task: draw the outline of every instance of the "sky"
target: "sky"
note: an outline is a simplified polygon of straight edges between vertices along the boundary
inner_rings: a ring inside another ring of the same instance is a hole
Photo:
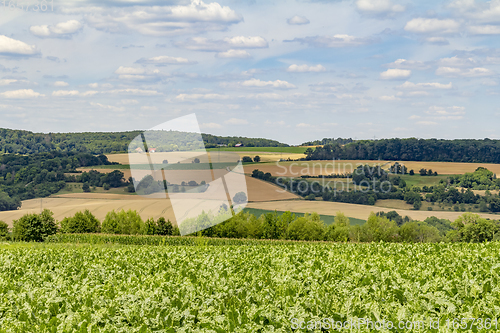
[[[330,137],[361,139],[401,137],[434,138],[500,138],[499,120],[500,68],[500,0],[485,1],[475,0],[429,1],[358,0],[354,1],[322,0],[229,0],[213,2],[209,0],[122,0],[98,1],[54,0],[50,2],[22,1],[12,8],[0,2],[0,127],[43,132],[125,131],[149,128],[184,115],[195,113],[203,133],[227,136],[264,137],[291,144]]]

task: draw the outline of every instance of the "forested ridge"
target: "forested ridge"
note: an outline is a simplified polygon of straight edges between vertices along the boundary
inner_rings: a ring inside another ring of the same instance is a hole
[[[484,139],[480,140],[472,139],[457,139],[453,140],[433,139],[422,139],[410,138],[402,139],[395,138],[391,139],[369,140],[361,140],[343,144],[337,141],[327,141],[330,139],[323,139],[324,142],[332,142],[321,147],[311,148],[306,151],[306,160],[330,160],[335,159],[358,160],[389,160],[412,161],[472,162],[485,163],[500,163],[500,140]]]
[[[29,131],[8,129],[0,128],[0,154],[31,154],[47,152],[56,150],[65,152],[80,153],[105,154],[119,152],[127,152],[128,147],[132,140],[139,135],[143,131],[115,132],[93,132],[71,133],[34,133]],[[224,145],[233,146],[239,143],[249,147],[271,147],[288,146],[277,141],[260,138],[230,137],[221,137],[208,134],[202,134],[203,139],[207,148],[216,147],[219,145]]]

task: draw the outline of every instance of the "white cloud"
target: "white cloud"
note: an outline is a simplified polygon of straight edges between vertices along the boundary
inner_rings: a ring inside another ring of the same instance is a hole
[[[216,54],[216,57],[219,58],[237,58],[242,59],[249,58],[252,56],[248,52],[244,50],[239,50],[231,49],[229,50],[224,52],[220,52]]]
[[[394,4],[389,0],[357,0],[356,5],[357,9],[362,12],[375,13],[399,12],[403,12],[406,8],[403,6],[398,4]]]
[[[11,79],[0,79],[0,86],[15,85],[24,84],[26,84],[31,83],[27,80]]]
[[[104,88],[112,88],[113,86],[112,84],[108,83],[101,83],[103,84],[95,83],[91,83],[87,85],[91,88],[94,88],[95,89],[99,87]]]
[[[322,72],[326,71],[326,68],[320,64],[314,66],[302,65],[292,64],[294,65],[289,66],[287,70],[289,72]]]
[[[33,89],[19,89],[21,90],[8,91],[1,93],[0,94],[1,97],[12,99],[25,99],[29,98],[42,97],[46,95],[42,94],[41,94],[32,90]]]
[[[454,67],[439,67],[434,74],[444,76],[449,76],[453,77],[457,76],[468,77],[478,77],[491,76],[495,74],[492,70],[484,68],[479,67],[462,70],[462,69]]]
[[[211,122],[212,123],[204,123],[200,124],[201,129],[202,128],[213,129],[218,129],[223,127],[219,124]]]
[[[128,67],[120,66],[115,72],[115,74],[124,75],[133,75],[144,74],[145,72],[146,71],[142,68],[140,68]]]
[[[157,57],[146,58],[142,58],[136,61],[136,63],[145,64],[151,64],[160,66],[161,65],[168,65],[172,64],[179,65],[186,65],[195,64],[196,62],[189,61],[188,59],[180,57],[160,56],[155,56]]]
[[[399,100],[401,99],[393,95],[389,95],[391,96],[380,96],[379,99],[383,101],[394,101]]]
[[[90,106],[91,105],[98,108],[105,109],[106,109],[117,112],[123,111],[126,109],[123,107],[119,107],[111,105],[107,105],[99,103],[94,102],[90,102]]]
[[[120,94],[134,95],[149,96],[159,95],[162,94],[155,90],[147,90],[132,88],[129,88],[125,89],[118,89],[107,91],[105,93]]]
[[[407,81],[406,82],[396,88],[403,89],[420,89],[424,88],[445,89],[452,89],[452,84],[450,81],[448,84],[444,84],[435,82],[427,83],[417,83],[417,84]]]
[[[46,25],[32,26],[30,28],[30,32],[34,35],[38,37],[47,38],[68,38],[79,31],[80,31],[83,25],[79,21],[75,20],[71,20],[59,23],[53,26]]]
[[[437,125],[437,122],[433,121],[419,121],[415,123],[419,125],[432,126]]]
[[[289,25],[302,25],[309,24],[310,22],[306,17],[302,16],[300,16],[296,15],[291,18],[288,19],[287,22]]]
[[[313,125],[305,123],[300,123],[295,126],[298,128],[309,128],[313,127]]]
[[[0,55],[13,56],[33,56],[38,54],[39,52],[34,45],[29,45],[25,43],[18,40],[13,39],[3,35],[0,35]]]
[[[397,59],[397,60],[393,62],[386,65],[385,66],[389,68],[408,69],[412,69],[421,70],[430,68],[431,67],[427,64],[421,61],[410,60],[402,59]]]
[[[460,27],[460,23],[452,19],[420,18],[416,18],[411,20],[406,24],[404,28],[406,31],[418,33],[453,33],[458,32]]]
[[[388,69],[387,71],[383,72],[380,74],[380,78],[386,80],[397,80],[404,79],[408,78],[411,74],[411,70],[399,69]]]
[[[292,40],[285,40],[285,42],[298,42],[302,44],[307,44],[313,47],[329,47],[334,48],[343,47],[364,45],[372,42],[372,40],[365,38],[360,38],[344,34],[338,34],[331,36],[313,36],[302,38],[295,38]]]
[[[141,111],[156,111],[159,109],[155,106],[143,106],[139,109],[141,109]]]
[[[223,31],[230,25],[240,22],[244,19],[233,10],[226,6],[221,6],[218,2],[205,3],[201,0],[192,0],[189,4],[172,6],[137,6],[115,7],[108,10],[90,10],[86,16],[87,23],[96,29],[114,33],[122,33],[137,32],[144,35],[153,36],[171,36],[184,34],[201,33],[208,31]]]
[[[175,44],[176,46],[190,50],[199,51],[208,51],[213,52],[222,51],[226,51],[230,49],[247,49],[268,48],[268,43],[263,37],[257,36],[252,36],[248,37],[242,36],[235,36],[233,37],[227,37],[220,40],[214,40],[202,37],[194,37],[187,40],[183,42],[179,42]]]
[[[477,61],[472,58],[464,58],[456,56],[448,58],[441,58],[438,62],[439,66],[446,67],[466,67],[477,66]]]
[[[224,122],[225,124],[234,125],[244,125],[248,124],[248,121],[245,119],[232,118],[230,119],[229,119]]]
[[[449,43],[449,42],[446,38],[442,37],[429,37],[425,39],[426,42],[430,44],[441,45],[448,45]]]
[[[493,35],[500,34],[500,26],[494,25],[475,25],[473,26],[469,26],[468,29],[469,33],[477,35]]]
[[[56,87],[65,87],[69,85],[69,83],[62,81],[57,81],[52,84]]]
[[[462,119],[464,114],[465,114],[465,109],[464,107],[456,106],[447,107],[437,106],[430,106],[428,110],[425,113],[429,115],[435,119],[442,119],[457,120]]]
[[[212,94],[180,94],[176,96],[176,99],[181,101],[194,100],[222,100],[227,99],[230,97],[226,95],[215,94],[211,93]]]
[[[249,99],[266,100],[280,100],[284,99],[284,96],[281,95],[276,93],[261,93],[259,94],[252,94],[244,96],[241,97],[245,97]]]
[[[54,91],[52,92],[52,96],[60,97],[67,96],[77,96],[80,94],[79,91],[75,90],[70,90],[72,91],[66,90],[57,90],[59,91]]]
[[[139,103],[139,101],[134,99],[123,99],[119,102],[122,104],[127,105],[135,105]]]
[[[252,79],[241,82],[240,85],[244,87],[257,87],[261,88],[265,87],[269,87],[281,89],[289,89],[296,88],[296,86],[286,81],[279,80],[271,81],[263,81],[258,79],[252,78]]]
[[[92,96],[98,93],[97,91],[92,91],[80,92],[76,90],[57,90],[59,91],[54,91],[52,92],[52,96],[59,97],[78,96],[86,97],[88,96]]]

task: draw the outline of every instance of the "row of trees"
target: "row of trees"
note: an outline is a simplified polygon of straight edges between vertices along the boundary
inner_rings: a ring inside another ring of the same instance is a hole
[[[351,226],[349,218],[339,211],[331,225],[326,226],[317,213],[299,215],[289,212],[280,214],[276,212],[263,214],[259,217],[249,213],[242,212],[220,223],[198,232],[198,235],[209,237],[301,240],[318,241],[357,242],[406,242],[410,243],[423,242],[482,242],[500,240],[500,222],[481,218],[478,214],[465,213],[451,223],[447,220],[430,217],[423,221],[412,221],[406,217],[403,219],[395,212],[371,214],[365,224]],[[156,221],[152,219],[143,221],[135,210],[108,213],[102,223],[87,210],[63,219],[59,224],[54,220],[52,211],[45,210],[40,214],[28,214],[14,221],[12,238],[16,240],[41,242],[46,237],[58,232],[67,233],[95,233],[99,232],[113,234],[144,235],[179,235],[179,229],[168,220],[160,218]],[[8,231],[7,224],[0,221],[0,236],[5,237]]]
[[[361,140],[344,144],[334,141],[328,141],[324,146],[313,149],[307,149],[306,154],[306,160],[331,160],[335,159],[354,160],[389,160],[412,161],[433,161],[456,162],[467,162],[500,163],[500,140],[496,140],[486,139],[482,140],[464,139],[455,140],[421,139],[412,138],[406,139],[396,139],[366,140]]]
[[[179,230],[171,222],[162,217],[155,221],[153,218],[143,221],[137,212],[132,210],[115,212],[114,210],[108,213],[102,223],[88,210],[81,212],[77,212],[73,217],[66,217],[58,223],[53,217],[53,213],[50,210],[44,209],[41,214],[26,214],[19,219],[14,221],[11,238],[15,240],[41,242],[48,236],[58,232],[65,233],[99,233],[137,235],[180,235]],[[4,237],[8,236],[8,225],[4,222],[0,220],[0,237]]]
[[[106,154],[116,152],[126,152],[132,140],[142,133],[141,131],[119,132],[98,132],[76,133],[35,133],[28,131],[4,129],[0,128],[0,153],[9,154],[34,154],[46,152],[59,151],[77,153]],[[202,134],[203,140],[207,148],[216,147],[220,144],[233,145],[237,143],[241,143],[245,146],[250,147],[271,147],[288,146],[277,141],[260,138],[228,137],[221,137],[208,134]],[[176,139],[176,145],[190,135],[183,133],[181,137]],[[175,147],[166,147],[173,142],[167,142],[165,146],[165,151],[175,150]],[[170,137],[163,132],[161,137]],[[148,142],[151,147],[156,147]]]

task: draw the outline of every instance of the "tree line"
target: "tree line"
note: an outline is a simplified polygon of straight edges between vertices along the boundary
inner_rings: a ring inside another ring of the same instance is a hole
[[[76,153],[104,154],[115,153],[119,152],[123,153],[127,152],[129,145],[142,131],[112,132],[57,133],[37,133],[21,130],[15,130],[0,128],[0,154],[36,154],[46,152],[58,151]],[[209,134],[202,134],[203,141],[208,148],[218,147],[218,145],[224,145],[233,146],[239,142],[248,147],[270,147],[289,146],[278,141],[260,138],[232,137],[221,137]]]
[[[335,159],[356,160],[388,160],[411,161],[430,161],[484,163],[500,163],[500,140],[485,139],[481,140],[469,139],[441,140],[443,139],[422,139],[410,138],[404,139],[395,138],[391,139],[369,140],[360,140],[343,144],[336,142],[328,143],[323,146],[307,149],[305,160],[331,160]]]
[[[245,212],[241,212],[223,222],[197,232],[198,236],[227,238],[268,239],[348,242],[401,242],[405,243],[442,242],[483,242],[500,240],[500,221],[485,219],[476,214],[465,213],[452,222],[431,216],[424,221],[413,221],[406,217],[404,219],[395,212],[371,214],[364,225],[350,225],[350,219],[340,212],[337,213],[331,225],[325,225],[317,213],[297,215],[288,211],[280,214],[270,212],[259,216]],[[157,220],[151,219],[143,221],[137,212],[132,210],[116,212],[114,210],[108,213],[102,223],[89,211],[77,212],[74,216],[65,218],[58,223],[54,218],[52,212],[46,209],[40,214],[27,214],[14,221],[11,234],[6,223],[0,220],[0,237],[21,241],[32,241],[41,242],[48,236],[58,233],[98,233],[136,235],[179,235],[179,229],[169,221],[161,217]]]

